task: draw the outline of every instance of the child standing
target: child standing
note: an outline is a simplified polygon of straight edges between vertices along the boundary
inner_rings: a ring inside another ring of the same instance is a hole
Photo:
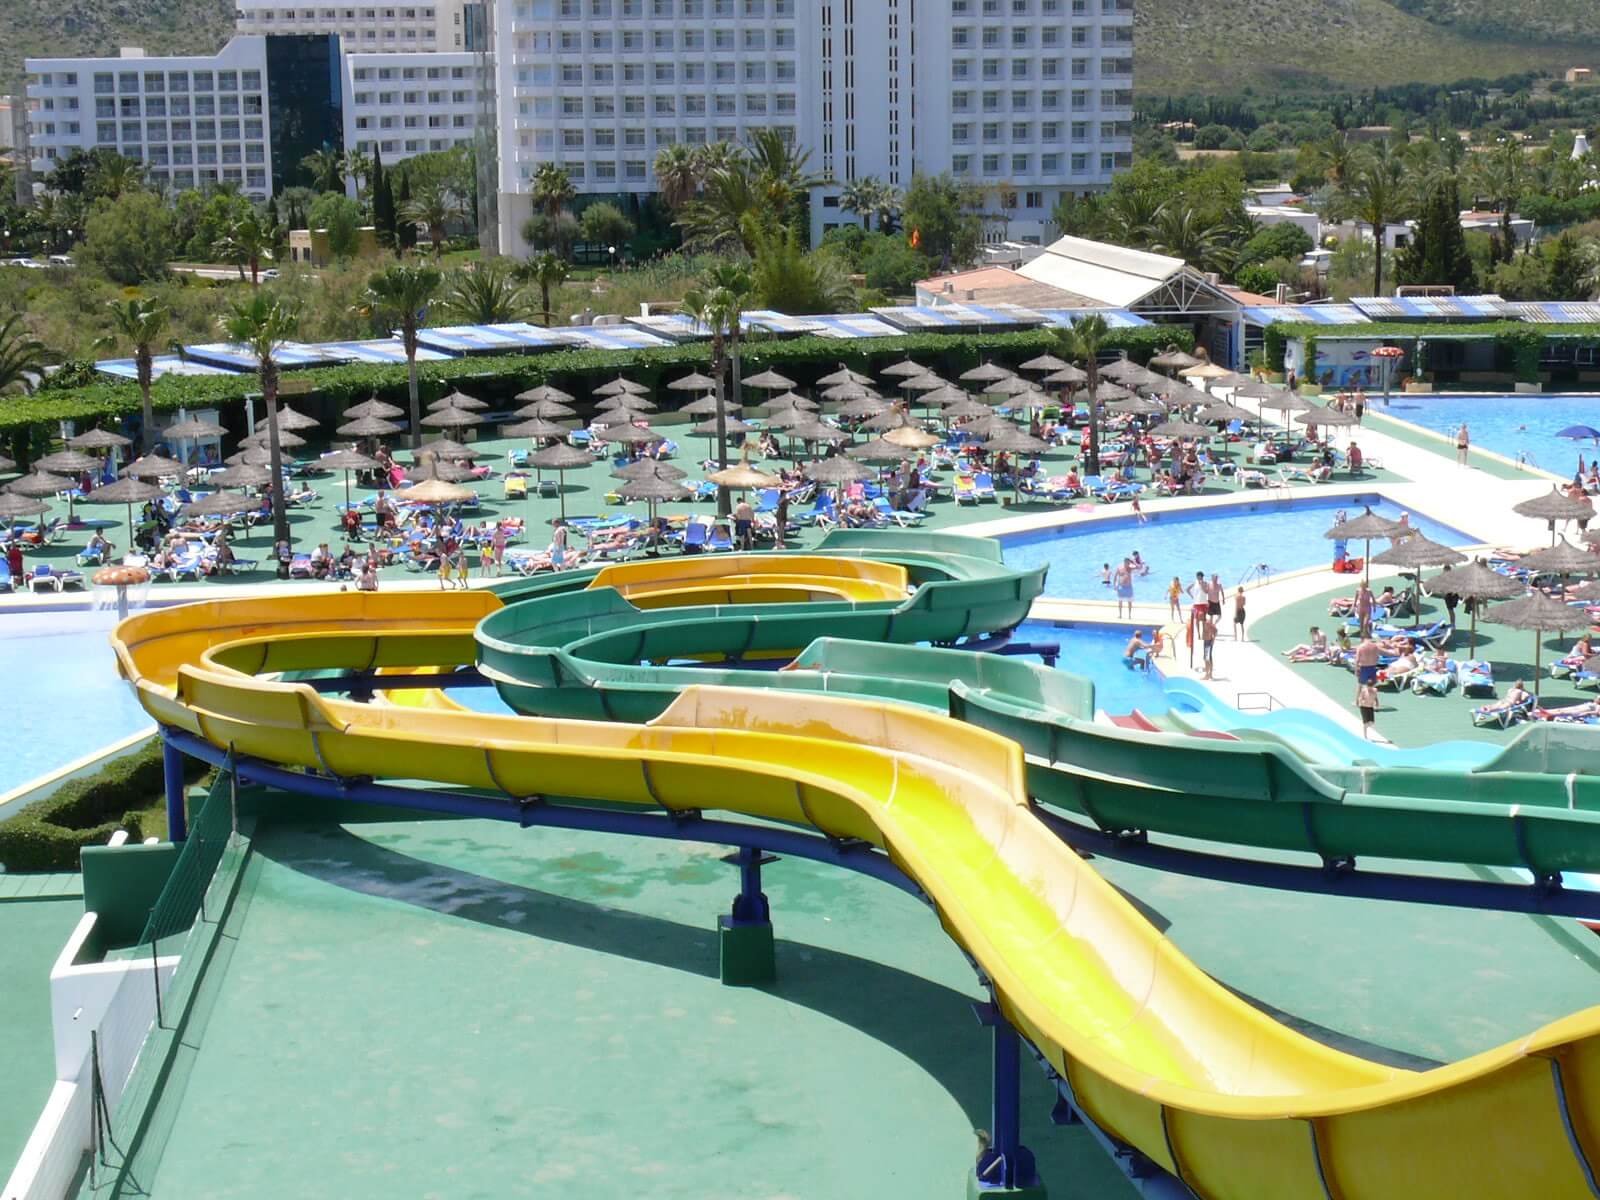
[[[1179,576],[1174,576],[1168,589],[1167,594],[1171,619],[1176,622],[1182,619],[1182,611],[1180,603],[1180,597],[1182,593],[1182,586]]]
[[[1356,698],[1356,706],[1361,716],[1363,737],[1371,741],[1375,733],[1375,719],[1378,703],[1378,697],[1374,683],[1367,682],[1359,685]]]

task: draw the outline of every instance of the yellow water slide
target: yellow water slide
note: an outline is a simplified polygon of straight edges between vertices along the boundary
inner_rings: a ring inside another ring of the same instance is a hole
[[[433,668],[473,661],[471,628],[500,602],[485,592],[395,594],[350,593],[205,603],[139,614],[121,623],[113,639],[121,669],[154,719],[245,755],[291,767],[319,767],[347,777],[417,779],[523,795],[579,796],[655,809],[722,810],[806,826],[880,846],[929,895],[945,928],[992,980],[1002,1012],[1066,1079],[1082,1109],[1103,1128],[1183,1179],[1199,1197],[1262,1200],[1559,1200],[1596,1195],[1589,1165],[1600,1146],[1600,1009],[1588,1009],[1492,1051],[1424,1073],[1386,1067],[1327,1048],[1270,1019],[1206,976],[1033,816],[1025,793],[1023,755],[1016,743],[943,716],[869,701],[744,689],[688,687],[662,716],[644,727],[343,701],[261,675],[313,668]],[[709,576],[686,582],[663,571],[663,588],[718,586]],[[819,577],[799,586],[826,589],[838,582]]]

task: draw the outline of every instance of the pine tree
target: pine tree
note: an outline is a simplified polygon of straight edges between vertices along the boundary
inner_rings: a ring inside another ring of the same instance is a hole
[[[373,153],[370,186],[373,222],[378,240],[384,246],[394,248],[397,239],[395,202],[389,176],[383,169],[380,151],[375,143]]]
[[[1413,284],[1453,286],[1458,294],[1471,293],[1475,287],[1475,271],[1460,224],[1458,191],[1454,179],[1446,179],[1430,191],[1421,210],[1410,241],[1397,255],[1397,274],[1402,281]]]
[[[415,225],[407,222],[400,222],[396,217],[396,245],[402,252],[414,249],[417,242],[418,233]],[[395,209],[396,213],[406,208],[412,199],[410,173],[402,171],[400,189],[395,198]]]
[[[1575,239],[1568,233],[1563,233],[1556,242],[1549,264],[1549,298],[1558,301],[1588,300],[1588,291],[1584,281],[1585,274]]]

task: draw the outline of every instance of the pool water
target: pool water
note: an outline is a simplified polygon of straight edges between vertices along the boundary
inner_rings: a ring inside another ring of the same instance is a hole
[[[1151,571],[1134,579],[1135,600],[1163,604],[1173,575],[1188,585],[1198,571],[1217,574],[1230,593],[1236,586],[1303,568],[1332,564],[1334,544],[1323,536],[1342,508],[1352,518],[1368,503],[1376,514],[1396,520],[1403,509],[1384,497],[1377,495],[1332,497],[1305,496],[1291,500],[1264,499],[1197,511],[1149,513],[1146,524],[1129,515],[1002,538],[1007,565],[1026,568],[1049,564],[1045,595],[1077,599],[1114,599],[1113,591],[1102,583],[1102,567],[1138,552]],[[1431,539],[1452,545],[1472,544],[1482,540],[1413,511],[1410,523]],[[1364,554],[1364,543],[1356,542],[1347,548],[1354,557]],[[1387,548],[1387,542],[1375,542],[1373,552]]]
[[[1013,641],[1035,643],[1057,642],[1060,646],[1060,656],[1056,665],[1058,669],[1089,678],[1096,684],[1096,707],[1111,714],[1124,714],[1136,709],[1148,714],[1166,712],[1168,703],[1160,673],[1129,669],[1123,662],[1123,652],[1131,636],[1132,627],[1026,621],[1014,631]],[[1147,626],[1144,631],[1148,641],[1152,632]]]
[[[1592,440],[1576,441],[1555,436],[1561,430],[1578,424],[1600,429],[1600,397],[1551,395],[1397,395],[1391,407],[1379,411],[1452,438],[1462,421],[1467,423],[1472,444],[1569,478],[1581,453],[1586,465],[1600,455],[1600,449]]]
[[[1013,642],[1056,643],[1061,647],[1057,668],[1095,680],[1097,707],[1113,713],[1125,713],[1136,707],[1146,712],[1164,712],[1168,707],[1160,676],[1127,669],[1121,658],[1131,630],[1110,625],[1068,624],[1028,621],[1019,626],[1013,634]],[[449,696],[475,711],[500,714],[512,712],[492,687],[452,688]],[[1020,656],[1035,662],[1042,661],[1036,656]],[[753,682],[760,684],[759,672]]]
[[[0,625],[0,678],[10,680],[3,718],[9,753],[0,758],[0,793],[20,786],[153,724],[119,674],[108,639],[115,617],[109,613],[34,614],[8,614]]]

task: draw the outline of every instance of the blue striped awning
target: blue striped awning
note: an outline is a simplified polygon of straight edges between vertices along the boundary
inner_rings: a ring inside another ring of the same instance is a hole
[[[1370,323],[1369,318],[1353,305],[1345,304],[1299,305],[1252,306],[1242,309],[1247,323],[1262,326],[1278,323],[1306,323],[1328,325],[1363,324]]]
[[[321,344],[323,349],[346,356],[352,361],[360,363],[385,364],[405,364],[407,360],[403,343],[400,339],[376,339],[372,340]],[[418,362],[448,361],[456,356],[419,345],[416,357]]]
[[[753,310],[743,314],[744,324],[775,334],[785,335],[817,334],[821,328],[812,317],[791,316],[771,310]]]
[[[562,332],[564,337],[571,343],[594,349],[619,350],[653,348],[673,344],[666,339],[652,332],[629,325],[620,324],[602,326],[590,325],[565,327]]]
[[[1361,297],[1352,298],[1350,303],[1372,320],[1419,319],[1497,319],[1502,317],[1503,300],[1498,295],[1486,294],[1470,296],[1427,296]]]
[[[500,324],[451,326],[418,330],[419,344],[446,355],[499,354],[551,350],[569,344],[560,332],[520,322]]]
[[[679,313],[631,317],[625,318],[628,324],[647,331],[668,342],[685,342],[707,338],[711,335],[708,328],[687,315]]]
[[[998,329],[1035,327],[1046,322],[1042,314],[1011,304],[984,305],[963,303],[925,306],[888,306],[871,309],[873,314],[902,330],[933,331],[953,331],[977,329]]]
[[[152,361],[152,378],[160,378],[166,375],[189,376],[218,376],[235,374],[239,371],[202,363],[181,360],[175,355],[156,355]],[[137,369],[134,359],[99,360],[95,365],[99,372],[121,379],[137,380]]]
[[[1038,310],[1045,319],[1045,323],[1054,327],[1067,327],[1082,317],[1092,315],[1100,316],[1109,328],[1129,328],[1148,325],[1152,323],[1146,319],[1125,309],[1080,308],[1082,309],[1050,309]]]
[[[187,357],[200,363],[236,372],[254,371],[257,367],[257,359],[244,345],[231,343],[215,343],[184,346],[184,352]],[[339,365],[350,361],[349,357],[330,352],[321,346],[285,341],[273,355],[281,369]]]
[[[820,327],[818,335],[838,340],[897,336],[903,331],[870,313],[835,315],[814,315],[807,319]]]
[[[1563,324],[1600,323],[1600,303],[1580,302],[1547,302],[1504,302],[1501,307],[1504,314],[1510,317],[1532,323]]]

